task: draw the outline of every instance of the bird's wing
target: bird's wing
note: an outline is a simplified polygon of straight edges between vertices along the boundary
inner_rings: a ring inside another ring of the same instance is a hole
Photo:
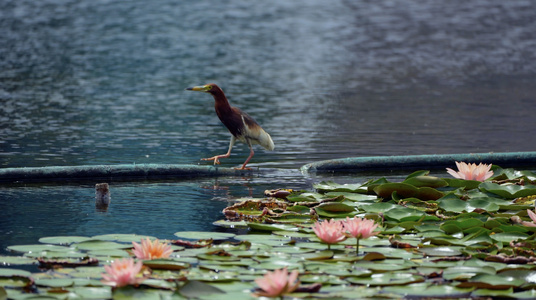
[[[263,129],[253,118],[243,111],[241,114],[243,123],[244,123],[244,127],[246,131],[244,134],[244,138],[249,141],[253,144],[258,144],[268,150],[274,150],[275,147],[270,135],[265,131]]]

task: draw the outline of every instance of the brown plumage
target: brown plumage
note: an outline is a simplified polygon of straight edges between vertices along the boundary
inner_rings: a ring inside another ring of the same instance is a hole
[[[206,92],[212,94],[215,100],[215,110],[220,120],[228,129],[232,135],[228,151],[226,154],[214,156],[210,158],[205,158],[201,160],[214,160],[214,164],[220,164],[219,159],[229,157],[233,146],[236,140],[242,141],[248,145],[250,149],[250,154],[240,169],[249,169],[245,167],[255,153],[251,145],[258,144],[268,150],[274,150],[274,144],[269,134],[265,132],[259,124],[250,116],[238,108],[230,106],[230,105],[222,89],[215,84],[206,84],[206,85],[187,88],[187,90]]]

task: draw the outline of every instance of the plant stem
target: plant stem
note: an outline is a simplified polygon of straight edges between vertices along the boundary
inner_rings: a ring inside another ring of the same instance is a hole
[[[359,243],[360,239],[358,238],[356,238],[356,255],[360,254],[359,253]]]

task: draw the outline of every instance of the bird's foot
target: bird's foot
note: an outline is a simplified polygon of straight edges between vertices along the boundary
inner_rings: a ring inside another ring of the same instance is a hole
[[[220,164],[219,157],[220,156],[213,156],[215,157],[207,158],[201,158],[201,160],[205,161],[209,161],[213,160],[214,161],[214,165],[219,164]]]
[[[237,168],[233,168],[236,170],[253,170],[251,168],[242,166],[243,167]]]

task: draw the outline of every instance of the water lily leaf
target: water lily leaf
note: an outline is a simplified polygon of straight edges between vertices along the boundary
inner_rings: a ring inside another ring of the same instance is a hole
[[[532,195],[536,195],[536,186],[532,185],[527,185],[523,186],[510,184],[511,185],[500,185],[495,183],[489,182],[483,182],[479,187],[481,190],[495,194],[507,199],[512,199],[520,197],[524,197]]]
[[[76,259],[80,259],[84,258],[88,256],[88,254],[77,251],[74,251],[74,249],[69,250],[71,251],[50,251],[34,252],[25,254],[26,257],[36,258],[55,259],[69,258]]]
[[[357,212],[355,208],[342,203],[328,202],[317,206],[314,208],[318,215],[324,217],[328,217],[332,218],[341,217],[351,216]]]
[[[495,212],[499,210],[499,206],[495,203],[488,201],[485,199],[476,198],[478,199],[471,199],[467,201],[467,206],[465,210],[469,212],[471,212],[478,208],[484,210],[488,212]]]
[[[289,208],[288,206],[287,211],[291,211],[297,213],[304,214],[308,214],[310,212],[310,208],[306,206],[299,205],[295,205],[290,207]]]
[[[390,210],[384,213],[385,218],[393,219],[399,221],[413,221],[421,219],[421,217],[425,215],[425,213],[421,211],[415,209],[403,207],[398,207]]]
[[[373,203],[379,200],[379,198],[375,195],[370,195],[357,193],[343,192],[330,192],[325,195],[328,197],[335,197],[342,196],[347,200],[358,202],[361,204],[364,203]]]
[[[465,180],[453,178],[444,178],[443,180],[449,184],[447,185],[453,188],[462,188],[466,190],[476,189],[482,183],[481,181],[471,180]]]
[[[107,241],[112,241],[131,244],[131,242],[141,242],[142,239],[148,238],[154,241],[155,237],[149,236],[140,235],[132,234],[106,234],[104,235],[100,235],[94,236],[90,239],[94,240]]]
[[[474,287],[488,289],[506,289],[523,285],[525,281],[521,279],[517,279],[511,276],[504,275],[498,274],[494,275],[486,274],[480,274],[473,277],[467,281],[459,284],[458,287]]]
[[[69,287],[73,285],[74,283],[73,279],[67,278],[49,278],[47,279],[37,279],[35,280],[35,284],[39,286],[56,287]]]
[[[37,262],[35,259],[26,257],[10,256],[0,256],[0,265],[8,266],[13,265],[23,265],[36,264]]]
[[[126,244],[118,243],[110,241],[94,240],[89,240],[83,242],[74,244],[74,245],[77,249],[89,251],[98,250],[105,250],[109,249],[111,250],[132,248],[132,244]]]
[[[380,203],[376,203],[364,206],[361,208],[364,210],[368,213],[383,213],[392,209],[399,207],[398,205],[391,203],[386,202],[382,202]]]
[[[474,266],[452,266],[454,267],[447,268],[443,270],[443,276],[446,280],[450,280],[465,281],[479,274],[484,274],[495,275],[496,271],[493,267],[487,266],[478,267]]]
[[[31,273],[27,271],[18,269],[14,269],[0,268],[0,276],[2,277],[17,276],[26,277],[30,277],[31,275]]]
[[[366,187],[364,187],[360,184],[339,184],[332,182],[320,182],[322,183],[315,184],[314,183],[313,188],[319,191],[324,192],[352,192],[356,193],[357,192],[366,193],[367,191]]]
[[[253,230],[264,231],[271,231],[269,232],[276,231],[298,231],[298,228],[292,225],[280,224],[273,224],[253,223],[248,223],[248,227]]]
[[[326,250],[324,251],[315,252],[305,253],[301,255],[300,254],[300,258],[306,260],[324,260],[333,257],[334,253],[335,252],[328,250]]]
[[[459,226],[458,225],[456,221],[452,221],[454,222],[446,222],[441,225],[440,226],[439,228],[448,234],[452,234],[460,232],[462,232],[463,229]]]
[[[494,240],[500,242],[507,245],[508,244],[512,241],[523,240],[527,239],[529,236],[526,234],[519,232],[502,232],[504,233],[499,233],[489,236]]]
[[[434,188],[428,187],[420,187],[416,196],[416,198],[424,200],[435,200],[439,199],[444,196],[444,193],[439,191]]]
[[[223,220],[220,220],[213,222],[213,225],[218,226],[225,228],[247,228],[247,222],[243,221],[233,221]]]
[[[40,244],[41,243],[50,244],[65,245],[69,245],[73,243],[77,243],[89,240],[92,238],[80,236],[53,236],[51,237],[43,237],[39,239]]]
[[[154,259],[152,260],[145,260],[144,259],[143,264],[151,268],[151,269],[166,270],[180,270],[185,269],[190,267],[190,264],[181,261],[177,261],[172,259]]]
[[[34,245],[20,245],[8,246],[7,248],[12,251],[19,252],[23,252],[33,253],[37,252],[56,251],[60,252],[63,251],[72,251],[73,249],[68,247],[62,246],[43,244],[36,244]]]
[[[382,273],[372,274],[370,278],[347,278],[347,281],[351,283],[367,285],[374,286],[385,286],[402,285],[406,285],[410,284],[424,281],[424,277],[407,273],[398,272],[396,273],[387,272],[389,273]]]
[[[402,295],[406,298],[423,298],[428,299],[443,298],[452,299],[469,298],[469,297],[474,289],[472,288],[460,288],[447,285],[431,285],[427,283],[417,283],[404,286],[392,286],[386,287],[382,290],[386,293],[393,293]]]
[[[392,259],[390,260],[385,260],[378,262],[371,262],[362,260],[355,263],[355,266],[361,268],[368,269],[372,271],[377,271],[382,272],[389,271],[395,271],[406,270],[414,267],[414,263],[410,261],[397,259]]]
[[[107,257],[129,257],[130,255],[127,251],[119,249],[104,249],[102,250],[96,250],[90,251],[89,250],[88,255],[92,256]]]
[[[428,256],[447,256],[445,257],[454,256],[458,256],[463,254],[460,251],[461,247],[425,247],[418,250]]]
[[[425,187],[438,188],[447,186],[448,184],[446,181],[440,178],[432,176],[428,176],[420,175],[418,176],[414,176],[407,179],[403,181],[403,183],[412,185],[416,187]]]
[[[525,299],[529,300],[536,299],[536,289],[531,289],[531,290],[520,292],[518,292],[511,294],[512,297],[516,299]]]
[[[179,293],[184,296],[188,298],[196,298],[209,295],[215,295],[213,296],[220,294],[226,293],[222,290],[213,286],[203,282],[194,280],[190,280],[183,286],[179,289]]]
[[[174,235],[180,238],[184,239],[199,240],[203,239],[224,240],[229,239],[234,237],[236,235],[231,233],[217,232],[212,232],[190,231],[183,231],[181,232],[176,232]]]
[[[408,175],[405,179],[406,180],[416,177],[423,176],[427,176],[431,173],[430,172],[429,170],[418,170]]]
[[[112,298],[115,300],[136,300],[134,299],[160,300],[161,298],[159,290],[147,289],[142,289],[136,288],[132,286],[127,286],[123,287],[117,288],[113,291]]]
[[[290,202],[317,202],[321,201],[321,200],[326,197],[322,194],[318,193],[304,193],[294,196],[290,196],[286,199]]]
[[[390,198],[394,191],[403,198],[407,198],[414,197],[418,194],[418,188],[412,185],[403,183],[387,183],[376,186],[373,190],[379,197],[386,198]]]
[[[111,287],[107,286],[99,287],[84,287],[80,286],[78,287],[74,287],[67,289],[70,291],[74,293],[79,297],[77,298],[86,299],[111,299],[112,297],[112,291]]]

